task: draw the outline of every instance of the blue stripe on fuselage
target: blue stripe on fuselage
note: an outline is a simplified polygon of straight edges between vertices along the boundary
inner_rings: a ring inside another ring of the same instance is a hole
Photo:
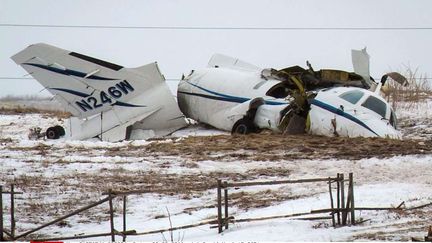
[[[251,100],[251,98],[241,97],[228,95],[216,92],[199,86],[191,83],[187,81],[184,81],[187,83],[199,89],[211,94],[215,95],[216,96],[212,96],[204,94],[185,92],[181,92],[180,90],[180,93],[197,96],[205,98],[230,102],[239,103],[243,103],[247,101]],[[284,102],[271,101],[265,100],[265,104],[272,105],[284,105],[289,104]]]
[[[347,113],[342,110],[330,105],[316,99],[312,99],[310,102],[310,104],[312,104],[316,106],[331,112],[337,115],[344,117],[365,128],[374,134],[378,136],[380,136],[375,132],[368,126],[363,122],[357,118]]]

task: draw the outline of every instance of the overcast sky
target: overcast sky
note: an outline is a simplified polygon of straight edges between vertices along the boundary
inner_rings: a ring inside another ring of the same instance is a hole
[[[294,65],[305,66],[306,59],[310,61],[315,69],[331,68],[352,70],[350,50],[366,47],[371,57],[371,75],[376,78],[389,71],[403,71],[407,65],[432,78],[431,56],[432,52],[432,29],[402,30],[228,30],[116,29],[12,27],[0,25],[0,77],[22,77],[27,73],[9,58],[30,44],[42,42],[102,59],[128,67],[136,67],[155,61],[159,63],[162,72],[166,78],[179,78],[182,74],[205,66],[213,53],[221,53],[239,58],[262,67],[282,68]],[[427,27],[432,28],[432,0],[363,0],[359,1],[341,0],[326,1],[288,0],[246,0],[242,1],[224,0],[173,0],[169,1],[159,0],[63,0],[0,0],[0,24],[82,25],[105,26],[218,27],[315,27],[319,28],[348,27]],[[48,95],[38,92],[44,88],[34,80],[8,79],[0,79],[0,96],[11,95]]]

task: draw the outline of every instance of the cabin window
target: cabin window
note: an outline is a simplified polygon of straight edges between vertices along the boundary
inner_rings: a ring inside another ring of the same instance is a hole
[[[387,106],[386,103],[377,98],[373,96],[369,96],[366,100],[362,105],[364,107],[377,113],[383,117],[384,118],[385,118]]]
[[[339,96],[341,98],[353,104],[355,104],[363,97],[364,93],[362,91],[358,90],[353,90],[344,93]]]

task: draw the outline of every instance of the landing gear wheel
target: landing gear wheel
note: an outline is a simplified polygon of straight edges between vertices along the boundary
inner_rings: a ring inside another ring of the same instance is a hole
[[[58,139],[59,137],[59,133],[55,127],[49,127],[46,131],[46,137],[49,139]]]
[[[59,137],[63,136],[65,135],[65,131],[63,127],[59,125],[57,125],[53,127],[55,128],[53,129],[56,129],[59,135]]]
[[[235,127],[234,132],[236,134],[247,134],[249,133],[248,129],[249,130],[246,124],[242,123],[239,124]]]
[[[244,119],[239,119],[234,125],[232,130],[232,134],[241,134],[243,135],[248,134],[255,131],[256,129],[254,125],[251,121]]]
[[[51,127],[48,128],[46,132],[46,137],[49,139],[57,139],[61,136],[63,136],[65,135],[65,131],[63,127],[58,125],[57,126]]]

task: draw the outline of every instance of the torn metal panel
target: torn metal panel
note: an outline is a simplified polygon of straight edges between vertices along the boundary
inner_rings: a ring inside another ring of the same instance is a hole
[[[370,73],[370,66],[369,68],[370,62],[370,57],[366,50],[366,48],[359,50],[351,50],[352,62],[354,70],[354,72],[363,77],[364,81],[370,86],[374,84],[371,82]]]

